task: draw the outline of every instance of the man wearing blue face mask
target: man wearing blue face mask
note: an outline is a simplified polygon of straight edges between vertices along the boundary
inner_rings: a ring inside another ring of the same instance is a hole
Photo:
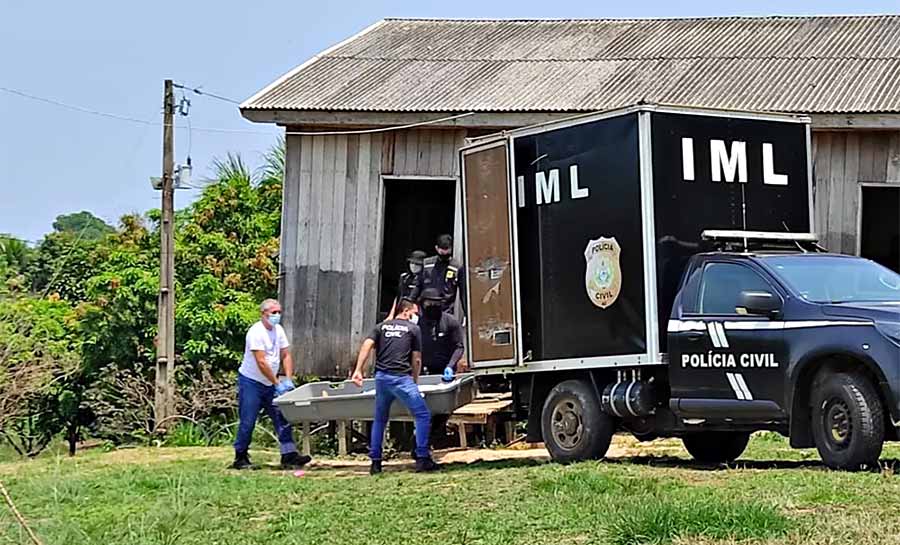
[[[293,373],[293,363],[289,350],[289,342],[283,328],[280,324],[282,313],[281,305],[275,299],[266,299],[260,306],[261,320],[253,325],[247,332],[243,362],[239,369],[238,386],[239,426],[235,443],[235,460],[232,467],[236,469],[247,469],[252,467],[248,452],[256,419],[263,408],[272,420],[279,441],[281,454],[281,466],[287,470],[301,467],[310,461],[310,457],[298,453],[293,438],[292,429],[273,402],[274,398],[294,389],[291,377]],[[277,376],[283,362],[285,376],[280,382]]]

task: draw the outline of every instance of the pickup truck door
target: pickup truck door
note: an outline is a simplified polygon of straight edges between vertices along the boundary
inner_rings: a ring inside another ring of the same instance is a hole
[[[673,411],[687,418],[726,418],[748,420],[767,420],[783,418],[785,414],[782,406],[786,351],[783,333],[783,321],[764,316],[751,316],[738,307],[742,291],[766,291],[783,299],[783,295],[763,271],[744,260],[728,260],[724,258],[704,261],[693,269],[683,288],[680,303],[675,305],[668,328],[669,354],[669,369]]]

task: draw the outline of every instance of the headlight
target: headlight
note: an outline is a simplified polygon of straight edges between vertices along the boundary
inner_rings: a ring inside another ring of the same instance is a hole
[[[900,346],[900,323],[894,322],[876,322],[875,324],[877,329],[886,337]]]

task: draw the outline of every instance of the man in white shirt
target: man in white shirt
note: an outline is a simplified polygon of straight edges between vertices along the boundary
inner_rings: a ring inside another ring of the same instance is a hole
[[[235,443],[235,460],[232,467],[236,469],[247,469],[252,467],[248,452],[256,419],[263,408],[272,420],[280,444],[281,466],[286,469],[298,468],[310,462],[310,457],[298,454],[291,427],[273,402],[274,398],[295,388],[291,378],[293,374],[293,363],[289,350],[289,342],[283,328],[280,324],[282,312],[280,304],[275,299],[267,299],[260,305],[261,319],[247,331],[243,361],[239,369],[238,386],[239,426]],[[283,362],[285,377],[279,381],[278,374]]]

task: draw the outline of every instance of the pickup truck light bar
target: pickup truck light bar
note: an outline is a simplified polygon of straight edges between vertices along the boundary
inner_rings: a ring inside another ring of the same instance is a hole
[[[704,230],[701,235],[703,240],[715,243],[719,246],[730,249],[737,247],[741,248],[745,251],[749,251],[751,246],[755,248],[772,248],[789,246],[797,248],[805,252],[804,244],[810,246],[819,252],[824,250],[817,244],[818,236],[814,233],[767,232],[761,231],[721,230]]]
[[[816,233],[765,232],[761,231],[719,230],[704,230],[701,235],[704,240],[742,240],[765,241],[794,242],[817,242],[819,239]]]

